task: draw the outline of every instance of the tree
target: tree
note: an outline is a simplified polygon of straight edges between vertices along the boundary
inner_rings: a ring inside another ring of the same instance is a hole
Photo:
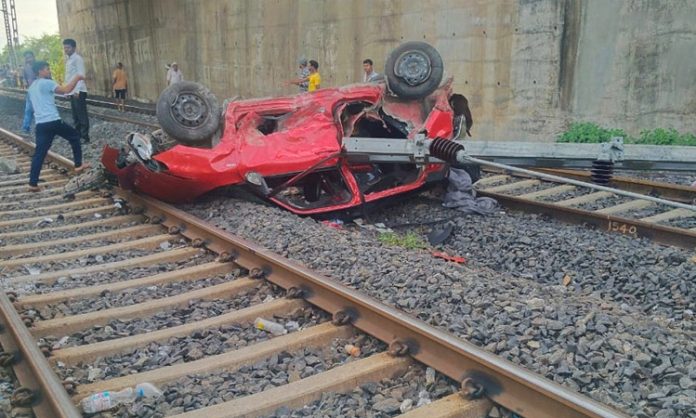
[[[47,61],[50,65],[53,79],[61,85],[64,80],[64,56],[61,38],[59,34],[44,34],[39,37],[30,37],[25,39],[23,43],[15,47],[19,62],[23,64],[23,53],[27,51],[33,51],[37,60]],[[9,53],[6,45],[0,56],[0,64],[5,64],[9,63]]]

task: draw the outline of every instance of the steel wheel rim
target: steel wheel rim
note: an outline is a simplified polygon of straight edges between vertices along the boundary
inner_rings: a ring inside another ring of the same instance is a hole
[[[422,84],[429,78],[431,71],[431,62],[428,56],[422,52],[415,50],[406,51],[397,58],[394,68],[394,74],[411,86],[416,86]]]
[[[171,107],[171,113],[174,119],[182,125],[188,127],[196,127],[202,125],[208,117],[209,109],[203,98],[196,94],[192,93],[180,93],[177,97]]]

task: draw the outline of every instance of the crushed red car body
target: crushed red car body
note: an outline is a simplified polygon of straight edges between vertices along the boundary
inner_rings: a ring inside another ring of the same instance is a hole
[[[293,212],[305,215],[344,210],[421,188],[425,183],[444,177],[445,164],[357,163],[349,158],[343,146],[344,137],[400,138],[412,142],[417,134],[424,134],[429,138],[454,138],[465,119],[467,128],[472,124],[464,96],[451,94],[451,78],[424,97],[417,99],[402,99],[391,93],[386,83],[349,85],[286,97],[232,101],[226,107],[219,123],[223,128],[218,140],[208,140],[195,146],[179,144],[164,150],[154,150],[148,163],[123,164],[125,149],[106,148],[101,161],[108,171],[117,176],[121,187],[135,190],[169,202],[190,201],[210,191],[226,187],[240,187]],[[171,102],[173,106],[182,101],[180,92]]]

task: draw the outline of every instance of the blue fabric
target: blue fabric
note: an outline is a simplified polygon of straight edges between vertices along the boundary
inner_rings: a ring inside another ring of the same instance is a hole
[[[61,119],[57,108],[55,104],[55,96],[54,92],[58,85],[54,80],[40,78],[34,81],[28,91],[29,98],[33,107],[37,124],[50,122]]]
[[[30,132],[31,124],[34,118],[34,112],[32,104],[28,94],[27,95],[24,114],[22,129],[27,132]]]
[[[58,135],[69,141],[73,154],[74,166],[79,168],[82,164],[82,153],[80,141],[80,133],[75,129],[59,119],[51,122],[43,123],[37,123],[36,128],[36,146],[31,164],[30,173],[29,185],[34,186],[38,184],[39,177],[42,165],[56,135]]]

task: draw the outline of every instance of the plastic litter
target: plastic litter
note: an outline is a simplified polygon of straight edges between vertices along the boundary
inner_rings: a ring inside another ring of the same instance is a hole
[[[68,342],[70,338],[69,336],[63,336],[63,337],[59,339],[56,343],[53,344],[52,348],[55,350],[59,349],[66,345]]]
[[[344,222],[339,219],[335,219],[333,220],[325,220],[321,221],[321,223],[328,227],[336,229],[342,230]]]
[[[130,403],[139,398],[151,398],[155,399],[162,396],[162,392],[156,387],[149,383],[139,383],[133,388],[129,387],[118,391],[106,391],[93,394],[83,399],[80,404],[85,413],[95,413],[107,410],[121,404]]]
[[[37,227],[42,227],[49,224],[54,222],[55,221],[51,218],[49,216],[38,221],[35,225]]]
[[[432,402],[429,396],[429,395],[428,391],[424,390],[419,392],[418,397],[419,398],[416,407],[420,407],[424,405],[430,404]]]
[[[360,356],[361,352],[360,348],[352,344],[346,344],[344,347],[345,352],[349,355],[353,357],[357,357]]]
[[[426,370],[426,385],[429,386],[433,385],[435,381],[436,375],[435,371],[432,367],[427,367]]]
[[[295,331],[299,329],[300,328],[300,324],[298,322],[294,321],[288,321],[287,323],[286,321],[285,328],[289,331]]]
[[[447,225],[441,228],[433,228],[427,236],[428,241],[432,245],[438,245],[444,242],[449,238],[452,233],[454,229],[452,225]]]
[[[453,256],[446,253],[444,252],[434,251],[430,254],[434,257],[443,259],[447,261],[455,262],[459,264],[465,264],[467,260],[463,257],[459,256]]]
[[[362,218],[357,218],[352,221],[360,227],[365,229],[372,230],[382,233],[392,232],[394,231],[383,223],[379,223],[369,224],[365,222]]]
[[[276,322],[268,320],[261,318],[255,318],[254,325],[257,329],[269,332],[274,335],[283,335],[288,333],[287,329],[282,325]]]
[[[41,269],[37,267],[26,265],[24,265],[25,270],[30,274],[28,275],[38,275],[41,273]]]
[[[409,398],[406,398],[401,404],[399,409],[402,414],[407,412],[413,408],[413,400]]]

